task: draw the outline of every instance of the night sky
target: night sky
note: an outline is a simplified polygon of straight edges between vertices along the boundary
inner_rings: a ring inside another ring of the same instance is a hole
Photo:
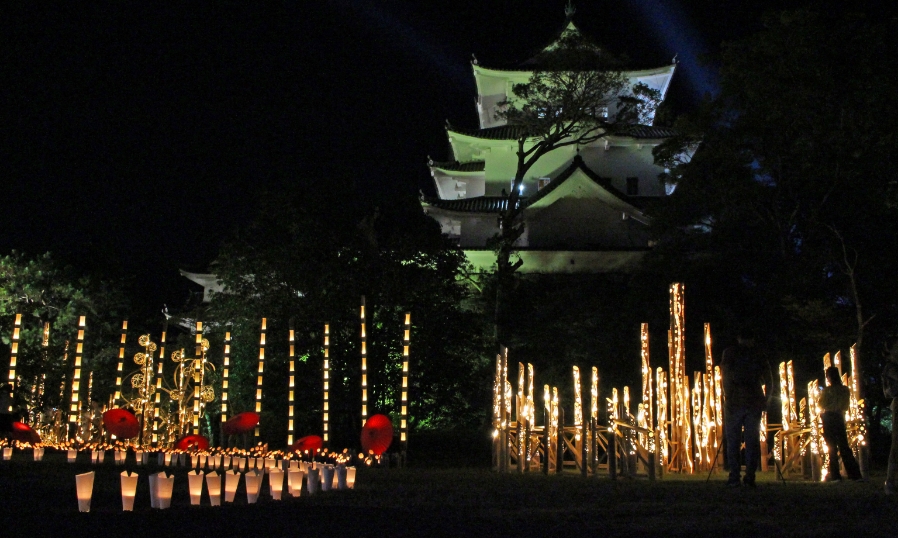
[[[130,279],[136,299],[155,310],[164,302],[175,308],[185,300],[187,285],[176,269],[204,270],[233,229],[253,217],[256,194],[301,176],[326,189],[332,177],[355,177],[360,191],[383,194],[431,192],[426,158],[446,159],[445,119],[457,126],[476,127],[471,53],[484,65],[506,65],[523,60],[554,38],[564,22],[564,0],[427,0],[333,0],[285,2],[119,2],[65,3],[7,2],[0,10],[3,119],[0,123],[0,255],[15,249],[33,254],[49,251],[80,269]],[[714,86],[713,69],[702,67],[697,56],[718,50],[720,41],[741,37],[758,28],[761,11],[792,6],[799,2],[583,0],[576,2],[578,26],[612,52],[629,54],[635,66],[663,66],[677,53],[680,65],[668,98],[677,111],[686,111]]]

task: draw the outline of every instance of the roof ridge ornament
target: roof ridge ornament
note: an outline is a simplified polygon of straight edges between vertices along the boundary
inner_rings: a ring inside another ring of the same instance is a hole
[[[472,61],[473,65],[479,65],[478,61],[475,54],[473,52],[472,55]]]
[[[565,13],[566,17],[570,19],[576,12],[576,9],[572,2],[572,0],[568,0],[568,2],[565,8]]]

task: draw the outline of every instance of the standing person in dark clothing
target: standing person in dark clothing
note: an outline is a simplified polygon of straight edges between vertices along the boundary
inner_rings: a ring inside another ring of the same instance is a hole
[[[755,487],[755,474],[760,462],[760,425],[762,412],[766,410],[767,402],[762,386],[771,379],[769,364],[760,355],[755,346],[754,334],[746,328],[739,332],[736,345],[725,350],[721,362],[722,378],[725,401],[725,431],[729,472],[728,487],[738,487],[742,483],[749,487]],[[740,483],[740,448],[744,432],[745,448],[745,478]]]
[[[838,369],[834,367],[828,367],[825,373],[830,385],[823,389],[818,404],[824,410],[822,414],[823,434],[829,453],[829,463],[826,481],[840,481],[842,478],[840,474],[839,458],[840,454],[850,480],[861,480],[861,473],[858,464],[848,443],[844,414],[849,410],[850,396],[850,389],[842,384]]]
[[[884,396],[892,401],[890,407],[892,415],[891,438],[891,446],[888,460],[887,477],[884,486],[886,495],[893,495],[898,493],[898,424],[895,419],[898,415],[898,341],[892,348],[882,374],[882,381]]]

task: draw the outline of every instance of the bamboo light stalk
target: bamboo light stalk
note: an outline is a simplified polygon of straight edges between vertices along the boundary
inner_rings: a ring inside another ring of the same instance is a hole
[[[501,373],[500,378],[501,385],[500,402],[500,407],[499,462],[499,470],[505,472],[508,467],[508,457],[507,453],[508,447],[508,437],[507,432],[509,419],[510,397],[507,378],[508,362],[507,348],[504,348],[502,354],[500,354],[500,369]]]
[[[330,349],[330,327],[329,323],[325,323],[323,337],[323,444],[325,448],[329,440],[329,388],[330,366],[329,347]]]
[[[598,457],[597,453],[598,443],[597,434],[598,428],[599,396],[599,375],[598,368],[593,365],[592,370],[590,393],[591,397],[590,430],[590,446],[591,462],[593,473],[595,473],[598,465]]]
[[[12,402],[14,401],[15,387],[17,379],[16,374],[18,351],[21,334],[22,314],[17,312],[15,315],[11,344],[10,364],[8,376],[10,399],[10,404],[7,413],[13,413],[13,407]]]
[[[295,374],[295,336],[294,321],[292,317],[289,321],[289,332],[288,336],[289,346],[289,352],[288,365],[289,369],[288,384],[288,424],[287,431],[288,435],[287,442],[289,448],[293,443],[295,433],[294,410]]]
[[[160,420],[160,411],[163,375],[163,369],[165,354],[165,347],[167,336],[167,329],[168,321],[164,320],[159,347],[159,356],[156,381],[156,390],[154,395],[153,408],[152,439],[151,441],[154,446],[157,446],[159,441],[158,436],[158,428]]]
[[[193,362],[194,370],[193,376],[194,392],[193,419],[193,434],[197,436],[200,432],[201,398],[204,353],[203,348],[203,323],[200,321],[196,321],[195,330],[195,357]]]
[[[408,437],[408,394],[410,334],[411,324],[411,316],[410,312],[405,312],[404,317],[402,347],[403,345],[402,364],[401,407],[400,435],[401,451],[404,458],[407,451]]]
[[[75,436],[78,429],[78,424],[80,417],[80,411],[81,407],[79,399],[79,394],[85,329],[86,327],[86,316],[79,316],[73,376],[71,391],[69,422],[72,426],[71,435]]]
[[[526,419],[525,400],[525,380],[526,376],[524,364],[519,361],[518,389],[516,401],[515,411],[517,431],[517,445],[518,450],[517,457],[517,468],[518,472],[523,472],[524,468],[525,446],[523,435],[523,427]]]
[[[654,429],[653,412],[652,414],[653,400],[652,371],[650,364],[649,341],[649,332],[648,323],[641,323],[640,330],[641,353],[642,373],[642,392],[643,414],[645,423],[644,427],[650,431]]]
[[[532,429],[535,425],[535,411],[534,388],[534,380],[535,374],[533,364],[527,362],[527,391],[525,397],[525,422],[524,439],[525,471],[530,471],[531,440],[531,433]]]
[[[367,406],[368,399],[367,382],[367,345],[366,322],[366,314],[365,309],[366,303],[365,296],[361,296],[360,316],[361,330],[361,380],[362,402],[362,407],[361,416],[363,425],[366,422],[368,413]]]
[[[221,415],[221,422],[223,423],[227,421],[228,411],[228,390],[231,347],[231,335],[230,331],[226,331],[225,336],[224,353],[222,377]],[[224,440],[222,440],[222,445],[225,445]]]
[[[115,392],[112,405],[117,406],[121,399],[121,395],[123,376],[123,365],[125,354],[125,350],[128,328],[128,320],[124,320],[122,324],[119,353],[116,374],[116,381]]]
[[[689,387],[685,369],[685,286],[681,283],[671,283],[670,288],[670,309],[669,354],[670,376],[669,384],[670,396],[670,405],[671,441],[677,448],[676,452],[672,454],[670,464],[676,471],[685,469],[691,472],[692,462],[688,445],[690,444]]]
[[[255,402],[255,412],[261,414],[262,410],[262,399],[263,383],[264,369],[267,323],[267,318],[262,318],[260,334],[259,360],[257,374],[257,382]],[[255,426],[254,439],[258,441],[260,430],[259,424]]]
[[[662,470],[666,469],[669,455],[668,452],[668,418],[667,403],[668,385],[666,375],[662,368],[658,367],[656,371],[656,420],[658,435],[656,451],[659,453],[659,463]]]

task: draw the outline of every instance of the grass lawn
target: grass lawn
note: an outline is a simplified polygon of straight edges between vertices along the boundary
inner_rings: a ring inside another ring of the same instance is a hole
[[[882,494],[882,476],[874,476],[870,482],[829,484],[775,481],[773,474],[761,474],[757,489],[726,489],[723,475],[685,477],[668,475],[662,481],[583,479],[578,476],[502,475],[483,469],[361,469],[355,490],[324,492],[311,497],[274,501],[265,492],[257,505],[247,505],[242,482],[235,503],[211,508],[204,493],[202,507],[190,507],[185,468],[173,468],[177,478],[170,510],[150,510],[146,475],[160,469],[133,465],[117,466],[110,461],[98,466],[87,465],[84,453],[76,464],[67,464],[63,453],[48,450],[43,462],[32,462],[30,452],[16,451],[11,462],[0,462],[0,520],[4,536],[116,536],[120,537],[233,536],[539,536],[839,536],[843,538],[898,535],[898,500]],[[78,513],[73,475],[91,470],[97,471],[91,513]],[[134,512],[122,513],[119,492],[119,473],[126,468],[141,474]]]

